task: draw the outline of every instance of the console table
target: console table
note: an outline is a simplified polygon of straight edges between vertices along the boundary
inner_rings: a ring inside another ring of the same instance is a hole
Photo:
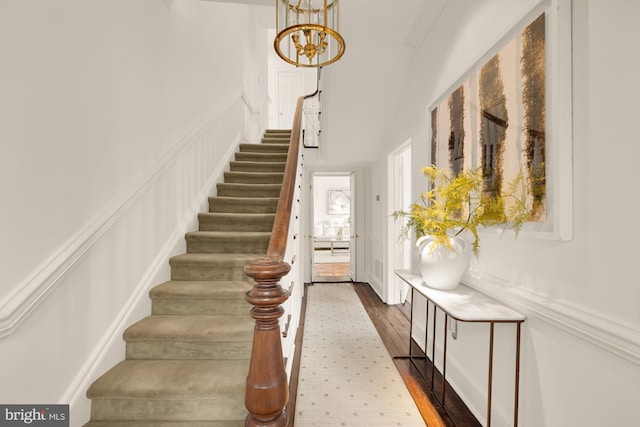
[[[443,362],[442,371],[442,399],[440,403],[445,409],[446,360],[447,346],[447,325],[449,317],[461,322],[481,322],[490,324],[489,337],[489,354],[487,404],[487,419],[486,426],[490,427],[491,419],[493,363],[494,327],[496,323],[513,323],[516,327],[515,381],[514,400],[514,417],[513,426],[517,427],[518,421],[519,377],[521,333],[521,324],[526,320],[524,315],[473,289],[461,284],[453,290],[439,290],[426,286],[421,275],[407,270],[395,270],[396,274],[412,288],[412,300],[410,326],[409,359],[417,367],[412,351],[413,311],[413,303],[416,291],[427,300],[425,332],[425,349],[424,354],[428,359],[427,344],[429,336],[428,324],[430,303],[434,306],[433,315],[432,346],[431,357],[431,383],[427,382],[432,391],[434,387],[435,353],[436,333],[436,318],[437,310],[444,312]]]

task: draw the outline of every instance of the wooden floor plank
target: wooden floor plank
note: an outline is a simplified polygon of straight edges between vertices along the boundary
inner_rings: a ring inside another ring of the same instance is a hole
[[[410,323],[410,304],[388,305],[381,300],[368,283],[354,283],[354,288],[359,296],[377,329],[391,356],[395,358],[396,365],[412,396],[429,427],[480,427],[481,425],[447,382],[446,387],[446,411],[440,406],[442,377],[438,369],[434,370],[434,384],[435,394],[430,390],[425,377],[430,381],[431,365],[427,358],[418,369],[404,356],[408,355]],[[413,342],[412,355],[422,351]]]

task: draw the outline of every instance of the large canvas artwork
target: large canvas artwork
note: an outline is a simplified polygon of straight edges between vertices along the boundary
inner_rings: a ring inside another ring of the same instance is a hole
[[[431,112],[431,125],[432,129],[431,154],[432,163],[449,169],[454,176],[461,171],[481,167],[485,193],[498,195],[503,187],[521,172],[527,181],[532,222],[545,222],[547,215],[547,138],[545,101],[546,79],[545,13],[534,20],[496,54],[474,71],[464,82],[445,97]]]

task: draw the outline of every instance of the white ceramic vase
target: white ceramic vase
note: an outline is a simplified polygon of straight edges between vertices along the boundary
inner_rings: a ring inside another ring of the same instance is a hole
[[[426,285],[432,288],[444,290],[454,289],[458,284],[468,265],[469,257],[468,245],[464,239],[456,236],[448,236],[450,240],[451,248],[435,242],[436,237],[427,235],[422,237],[417,240],[416,245],[420,258],[420,271]]]

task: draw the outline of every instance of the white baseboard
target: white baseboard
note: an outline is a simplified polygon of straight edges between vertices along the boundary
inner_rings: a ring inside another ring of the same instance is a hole
[[[384,294],[383,283],[378,280],[374,275],[370,274],[369,275],[369,283],[371,287],[382,300],[384,300]]]

